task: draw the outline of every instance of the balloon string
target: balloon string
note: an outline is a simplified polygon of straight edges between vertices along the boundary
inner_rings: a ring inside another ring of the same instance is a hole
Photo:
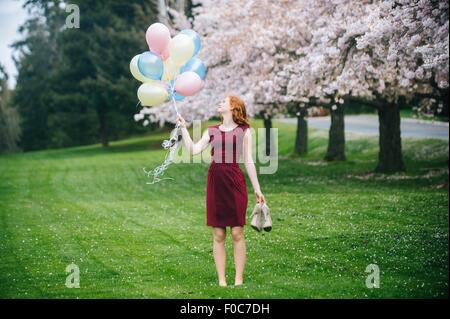
[[[153,177],[153,179],[151,182],[147,182],[147,184],[154,184],[162,180],[167,179],[174,179],[169,177],[161,178],[165,171],[172,162],[175,153],[178,148],[179,142],[180,128],[180,124],[177,120],[174,131],[169,140],[164,140],[162,145],[165,149],[169,149],[162,164],[152,170],[147,171],[145,167],[143,169],[148,178]],[[173,105],[178,116],[179,114],[174,94],[174,87],[171,83],[170,87],[172,98]]]
[[[181,114],[178,111],[177,104],[175,98],[175,90],[174,85],[170,84],[170,88],[171,92],[172,100],[174,108],[177,114],[177,116]]]

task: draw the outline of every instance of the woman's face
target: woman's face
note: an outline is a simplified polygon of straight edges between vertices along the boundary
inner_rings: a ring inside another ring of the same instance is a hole
[[[229,99],[227,96],[219,105],[217,109],[218,113],[223,114],[228,113],[226,112],[231,112],[230,106]]]

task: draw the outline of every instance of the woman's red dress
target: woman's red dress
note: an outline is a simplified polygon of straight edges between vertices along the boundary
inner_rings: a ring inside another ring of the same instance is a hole
[[[208,132],[210,137],[211,151],[211,163],[208,170],[206,190],[206,224],[213,227],[242,226],[246,224],[246,213],[248,201],[248,197],[245,177],[239,165],[243,150],[243,138],[246,130],[250,126],[239,124],[235,129],[226,132],[219,129],[219,125],[213,125],[208,127]]]

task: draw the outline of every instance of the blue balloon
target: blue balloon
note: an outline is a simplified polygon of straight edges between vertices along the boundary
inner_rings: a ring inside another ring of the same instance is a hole
[[[192,58],[185,64],[180,68],[180,74],[187,71],[191,71],[197,73],[203,81],[206,75],[206,67],[204,63],[198,58],[194,57],[195,58]]]
[[[198,33],[191,29],[184,29],[179,33],[188,35],[193,41],[194,43],[194,51],[193,56],[194,56],[199,52],[201,48],[201,44],[200,37],[198,34]]]
[[[141,73],[146,77],[155,80],[160,80],[163,74],[163,69],[164,67],[163,62],[159,55],[149,51],[148,51],[141,54],[138,59],[138,68]]]
[[[174,97],[176,101],[181,101],[185,99],[185,96],[182,95],[177,93],[178,92],[175,92]]]

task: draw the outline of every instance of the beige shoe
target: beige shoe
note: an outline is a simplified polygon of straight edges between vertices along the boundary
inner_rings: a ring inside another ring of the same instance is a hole
[[[250,218],[252,219],[251,222],[251,227],[257,231],[259,232],[263,230],[270,232],[272,229],[272,220],[270,214],[270,210],[266,203],[261,204],[257,203],[254,208]]]
[[[261,208],[262,212],[263,220],[262,227],[266,232],[270,232],[272,229],[272,220],[270,214],[270,210],[268,206],[264,203]]]
[[[261,205],[258,203],[257,203],[254,208],[252,213],[250,217],[251,219],[251,227],[257,231],[259,232],[261,231],[263,227],[262,212]]]

